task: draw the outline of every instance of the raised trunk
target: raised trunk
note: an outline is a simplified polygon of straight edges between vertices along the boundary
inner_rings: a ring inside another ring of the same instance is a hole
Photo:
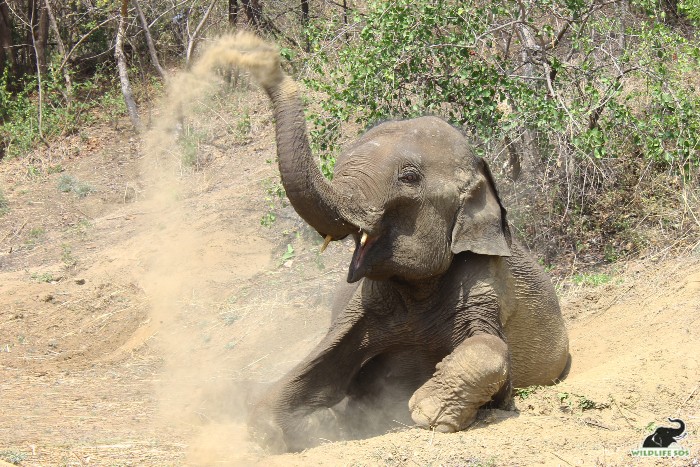
[[[323,176],[311,152],[308,139],[303,107],[296,83],[285,74],[280,83],[267,89],[268,94],[272,101],[276,125],[276,136],[279,165],[282,181],[291,204],[300,216],[323,236],[329,235],[334,239],[340,239],[351,233],[355,228],[342,217],[340,206],[340,196]]]
[[[685,430],[685,425],[683,421],[679,419],[675,419],[669,418],[668,420],[671,422],[677,423],[680,425],[678,429],[669,429],[669,434],[671,434],[671,436],[675,438],[681,436]]]

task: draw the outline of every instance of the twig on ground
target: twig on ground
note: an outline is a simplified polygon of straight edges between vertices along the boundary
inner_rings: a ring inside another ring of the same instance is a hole
[[[133,212],[135,213],[130,213],[109,217],[103,219],[106,220],[114,220],[126,217],[133,216],[150,214],[152,213],[144,212]]]
[[[94,217],[88,215],[78,208],[74,206],[72,207],[81,214],[84,218],[92,220],[95,220]]]
[[[73,451],[71,451],[71,454],[77,459],[81,466],[83,466],[85,465],[81,458]]]
[[[412,426],[410,426],[399,421],[394,419],[392,419],[392,421],[403,426],[407,428],[412,428]]]
[[[26,219],[22,225],[16,230],[10,239],[12,239],[16,237],[26,225],[28,223],[28,219]],[[0,242],[1,243],[5,241],[10,235],[12,232],[10,231]]]
[[[585,418],[584,420],[583,418],[583,422],[588,425],[597,427],[608,430],[611,430],[611,428],[602,424],[599,422],[593,419],[589,418]]]
[[[270,354],[266,354],[266,355],[250,363],[239,370],[240,371],[244,370],[264,359],[268,357],[269,355]]]
[[[635,427],[630,421],[627,416],[623,413],[621,409],[615,400],[612,397],[610,398],[612,402],[618,410],[629,426],[635,428]]]
[[[677,409],[677,413],[681,411],[680,410],[694,395],[697,391],[699,387],[697,384],[695,387],[684,401],[679,405]]]
[[[563,458],[557,454],[551,451],[549,451],[550,453],[568,465],[573,465],[567,461]]]

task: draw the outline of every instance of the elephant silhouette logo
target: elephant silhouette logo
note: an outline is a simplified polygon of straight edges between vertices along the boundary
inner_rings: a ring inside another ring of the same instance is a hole
[[[686,436],[685,427],[685,423],[679,419],[667,418],[670,422],[679,424],[679,427],[657,427],[653,433],[645,438],[642,447],[645,448],[668,448],[673,443],[678,441]]]

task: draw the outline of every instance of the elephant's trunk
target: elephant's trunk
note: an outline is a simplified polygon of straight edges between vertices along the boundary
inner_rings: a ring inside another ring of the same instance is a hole
[[[292,206],[300,216],[323,236],[329,235],[335,239],[344,238],[354,228],[344,220],[339,209],[339,200],[340,196],[323,176],[312,154],[309,144],[303,108],[297,85],[286,73],[278,84],[265,89],[272,101],[276,127],[277,151],[282,182]]]
[[[272,101],[276,127],[276,138],[279,167],[283,184],[290,202],[300,216],[322,235],[340,239],[361,227],[359,214],[364,214],[365,210],[356,206],[352,202],[352,194],[343,195],[324,178],[310,149],[307,133],[303,108],[297,85],[280,67],[280,56],[277,48],[250,34],[241,33],[221,39],[214,48],[207,51],[198,68],[209,69],[220,63],[239,66],[248,70],[265,90]]]
[[[676,419],[668,418],[669,421],[674,423],[678,423],[680,425],[678,429],[673,429],[669,428],[669,434],[674,438],[681,436],[684,433],[685,429],[685,425],[683,421],[679,419]]]
[[[339,205],[340,196],[323,176],[312,154],[306,130],[306,121],[304,117],[304,111],[297,85],[286,73],[278,84],[265,90],[272,101],[274,113],[277,144],[277,154],[282,182],[290,202],[298,214],[323,236],[329,235],[335,239],[343,238],[355,228],[345,220],[340,212]]]

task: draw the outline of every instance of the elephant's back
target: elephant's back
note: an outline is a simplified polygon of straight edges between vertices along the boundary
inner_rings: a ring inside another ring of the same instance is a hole
[[[568,338],[555,291],[548,276],[540,266],[528,255],[517,241],[512,241],[512,256],[502,259],[498,283],[504,289],[498,292],[501,299],[501,319],[511,356],[513,383],[515,387],[552,384],[561,376],[569,360]]]

